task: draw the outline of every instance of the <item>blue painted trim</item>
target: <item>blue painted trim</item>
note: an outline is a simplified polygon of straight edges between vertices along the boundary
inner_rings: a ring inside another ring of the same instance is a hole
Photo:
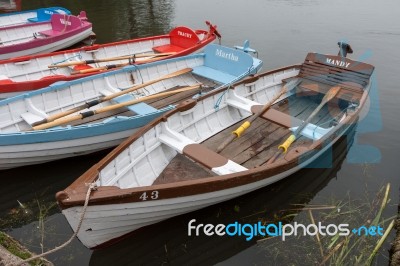
[[[211,44],[206,46],[204,50],[205,56],[205,66],[228,74],[234,76],[240,76],[251,68],[253,64],[253,58],[248,54],[242,51],[231,48],[215,44]]]
[[[85,125],[77,126],[58,127],[50,129],[42,130],[0,134],[0,148],[2,146],[26,144],[39,143],[45,143],[59,141],[64,141],[104,135],[133,129],[141,127],[168,111],[174,109],[175,105],[170,105],[153,113],[145,115],[138,115],[130,117],[120,117],[110,118],[102,122]]]
[[[0,100],[0,106],[22,99],[28,98],[37,95],[47,92],[61,89],[65,87],[75,85],[84,82],[115,75],[115,74],[135,71],[139,69],[139,71],[146,68],[154,66],[161,65],[183,60],[195,58],[201,58],[205,56],[204,53],[197,53],[199,54],[194,54],[186,56],[165,60],[157,61],[145,64],[139,65],[132,65],[119,69],[104,73],[101,73],[78,79],[70,81],[64,81],[56,82],[44,88],[26,93],[17,95],[16,96]]]
[[[31,22],[41,22],[50,21],[52,14],[62,14],[57,11],[62,11],[66,13],[66,15],[70,15],[71,13],[69,10],[61,7],[50,7],[48,8],[41,8],[36,10],[36,12],[37,16],[32,18],[28,18],[28,21]]]
[[[252,57],[244,52],[217,45],[212,45],[206,49],[206,53],[195,54],[161,61],[154,62],[137,66],[135,65],[128,66],[121,69],[95,75],[76,80],[57,82],[45,88],[2,100],[0,102],[0,106],[7,104],[47,92],[64,89],[64,88],[85,82],[121,73],[136,71],[160,65],[164,65],[189,59],[204,59],[204,65],[207,62],[221,72],[235,73],[235,78],[232,82],[239,80],[245,77],[250,73],[256,71],[262,62],[258,59],[254,61]],[[78,139],[89,137],[98,136],[138,128],[146,124],[152,120],[175,107],[172,105],[151,113],[129,117],[110,118],[98,123],[89,124],[78,126],[58,127],[50,129],[35,131],[7,133],[0,134],[0,146],[51,142]],[[222,58],[215,53],[219,50],[229,52],[234,51],[235,53],[229,57],[236,56],[241,57],[238,64],[229,63],[229,58]],[[228,62],[219,64],[220,60]],[[241,67],[241,72],[236,69]],[[222,84],[220,87],[228,84]]]

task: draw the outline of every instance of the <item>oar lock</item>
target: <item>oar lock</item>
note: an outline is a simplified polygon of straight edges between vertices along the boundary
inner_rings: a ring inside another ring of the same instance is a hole
[[[128,62],[130,66],[131,65],[135,64],[136,55],[134,55],[136,54],[132,55],[132,57],[128,58]]]
[[[233,130],[232,134],[236,135],[237,138],[239,138],[246,129],[250,127],[251,123],[248,121],[245,122],[239,127],[234,131]]]

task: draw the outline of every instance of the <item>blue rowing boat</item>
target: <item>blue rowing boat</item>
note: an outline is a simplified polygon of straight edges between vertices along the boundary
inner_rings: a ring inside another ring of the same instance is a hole
[[[174,108],[181,101],[230,84],[258,71],[262,65],[262,61],[243,51],[214,44],[207,45],[202,53],[139,65],[131,65],[121,69],[67,82],[58,82],[45,88],[0,101],[0,169],[4,169],[39,163],[90,153],[115,146],[153,119]],[[67,112],[72,109],[69,115],[59,118],[58,114]],[[79,113],[81,105],[85,107],[84,112]],[[75,116],[80,116],[79,120],[70,120]],[[94,102],[99,104],[91,106]]]

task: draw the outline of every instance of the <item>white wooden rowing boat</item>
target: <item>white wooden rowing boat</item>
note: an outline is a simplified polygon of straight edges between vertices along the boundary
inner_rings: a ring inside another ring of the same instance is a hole
[[[119,146],[67,188],[55,196],[65,216],[78,237],[85,246],[93,248],[115,240],[139,228],[245,194],[283,179],[315,161],[356,123],[359,112],[366,101],[371,84],[370,80],[374,69],[371,65],[337,56],[310,53],[303,64],[271,71],[238,83],[229,89],[217,90],[195,100],[184,101],[180,106],[148,124]],[[218,154],[220,144],[230,137],[236,127],[235,134],[242,137],[225,147]],[[94,185],[95,189],[87,199],[88,184]],[[260,106],[267,107],[274,105],[262,113]],[[284,152],[277,152],[279,142]],[[88,199],[87,209],[83,213],[83,207]],[[283,142],[288,136],[293,143]],[[78,226],[80,219],[83,223],[79,231]],[[299,126],[304,129],[296,135]]]

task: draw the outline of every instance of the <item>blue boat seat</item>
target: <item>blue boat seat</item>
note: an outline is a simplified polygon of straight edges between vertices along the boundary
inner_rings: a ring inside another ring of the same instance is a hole
[[[157,110],[157,109],[147,104],[142,102],[143,103],[139,103],[127,106],[128,109],[139,115],[144,115],[158,111]],[[113,101],[117,103],[121,103],[136,99],[131,95],[127,94],[115,98],[111,101]]]
[[[194,67],[192,73],[193,73],[200,76],[211,79],[217,82],[222,83],[224,84],[229,83],[235,80],[236,76],[225,73],[220,71],[203,65],[204,66],[198,66]]]

